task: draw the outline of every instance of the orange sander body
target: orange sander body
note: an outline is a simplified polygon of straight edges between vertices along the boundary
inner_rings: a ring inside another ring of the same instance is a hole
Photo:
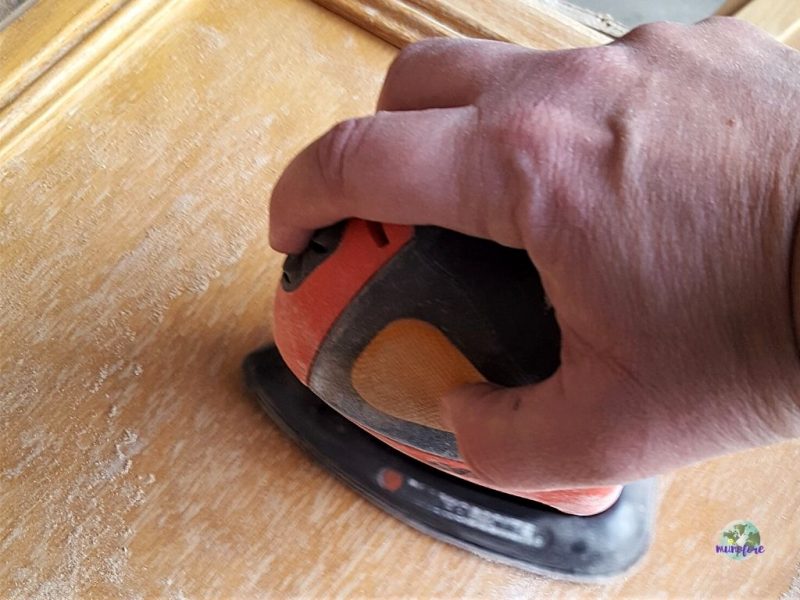
[[[463,462],[454,436],[440,420],[439,405],[442,395],[462,384],[486,381],[507,386],[527,385],[548,378],[559,366],[560,334],[553,310],[547,301],[537,271],[525,252],[436,227],[390,225],[351,219],[317,232],[304,253],[287,257],[274,308],[275,346],[252,354],[244,364],[249,383],[271,417],[323,463],[374,502],[414,526],[454,544],[530,570],[577,579],[597,579],[617,574],[635,562],[647,547],[654,503],[653,481],[585,489],[537,491],[492,488]]]

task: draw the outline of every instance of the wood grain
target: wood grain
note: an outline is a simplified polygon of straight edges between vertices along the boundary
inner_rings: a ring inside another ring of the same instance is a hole
[[[73,34],[61,36],[66,46],[62,51],[48,50],[45,54],[49,57],[46,61],[39,53],[31,53],[27,45],[21,50],[12,53],[19,61],[19,67],[9,74],[17,86],[9,86],[8,103],[0,109],[0,157],[14,153],[17,142],[28,143],[38,127],[60,113],[66,105],[77,100],[71,97],[91,88],[83,83],[102,75],[104,70],[112,67],[122,54],[128,52],[128,44],[145,45],[152,34],[161,28],[160,22],[167,19],[167,14],[183,5],[185,0],[137,0],[113,4],[114,10],[110,10],[111,3],[100,2],[75,15],[65,28]],[[0,46],[11,46],[36,24],[37,13],[32,9],[0,35]],[[54,15],[45,15],[45,23],[49,29],[51,22],[67,19],[61,12]],[[44,2],[41,6],[50,7],[52,3]]]
[[[540,5],[552,7],[571,19],[612,38],[618,38],[624,35],[630,29],[618,21],[610,14],[596,12],[564,0],[537,0]]]
[[[637,571],[608,586],[580,586],[545,579],[493,564],[420,535],[370,506],[317,467],[264,417],[242,385],[239,365],[246,352],[271,339],[270,313],[281,260],[266,244],[267,199],[275,179],[295,152],[339,119],[370,112],[395,48],[310,2],[290,0],[208,2],[185,0],[164,7],[158,18],[104,26],[98,60],[41,104],[21,135],[8,135],[0,145],[0,551],[0,598],[408,597],[523,598],[774,598],[797,587],[800,529],[799,445],[788,444],[723,458],[666,476],[654,547]],[[738,517],[752,519],[760,528],[767,551],[757,558],[738,563],[713,554],[720,528]],[[13,23],[0,39],[20,34]],[[86,38],[80,50],[89,52],[95,38]],[[568,44],[544,36],[541,43]]]
[[[8,105],[24,89],[78,44],[97,27],[124,4],[124,0],[113,2],[93,0],[74,0],[70,2],[38,2],[27,8],[26,12],[17,18],[13,27],[3,32],[0,41],[0,109]]]
[[[723,16],[732,16],[752,0],[725,0],[718,10],[716,14]]]
[[[793,48],[800,50],[800,29],[796,29],[787,35],[783,40],[785,44]]]
[[[609,37],[581,24],[551,7],[535,2],[516,0],[496,0],[492,2],[481,0],[314,0],[319,4],[373,33],[394,46],[401,47],[420,39],[431,37],[471,37],[515,42],[536,48],[547,49],[595,45],[609,41]]]
[[[0,30],[6,27],[12,20],[16,18],[31,4],[31,0],[0,0]]]

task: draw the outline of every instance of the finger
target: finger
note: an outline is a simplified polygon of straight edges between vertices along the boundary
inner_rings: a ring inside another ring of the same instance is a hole
[[[534,51],[507,43],[470,39],[431,39],[405,47],[392,64],[385,79],[377,109],[394,111],[465,106],[474,102],[482,92],[506,78],[511,68],[513,58]]]
[[[456,390],[442,400],[442,418],[456,437],[460,453],[469,467],[489,485],[506,490],[558,490],[620,484],[651,476],[716,456],[785,440],[771,428],[745,426],[756,419],[750,393],[743,394],[735,387],[687,387],[677,384],[671,374],[661,384],[651,371],[650,384],[642,386],[627,368],[609,369],[603,361],[590,359],[583,364],[562,367],[550,378],[532,386],[505,388],[489,384],[470,385]],[[566,356],[570,347],[565,340],[561,356]]]
[[[554,490],[566,488],[610,485],[638,479],[641,453],[627,450],[608,410],[599,399],[567,397],[560,370],[549,379],[532,386],[517,388],[504,388],[483,384],[461,388],[444,399],[443,406],[446,421],[456,434],[460,452],[470,468],[489,484],[512,490]],[[628,432],[630,447],[635,447],[635,437],[647,433],[639,430]]]
[[[270,244],[278,251],[292,253],[302,251],[314,230],[349,217],[401,224],[432,224],[469,233],[471,229],[465,222],[470,212],[462,206],[461,184],[464,165],[470,159],[460,150],[466,146],[464,137],[469,134],[474,108],[459,108],[396,113],[382,112],[372,117],[341,123],[302,151],[289,166],[274,188],[270,206]]]

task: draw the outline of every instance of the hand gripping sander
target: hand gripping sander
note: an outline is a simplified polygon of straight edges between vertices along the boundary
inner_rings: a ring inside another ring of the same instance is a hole
[[[381,508],[423,532],[487,557],[529,570],[574,579],[600,579],[618,574],[634,564],[648,546],[655,501],[654,484],[651,480],[620,486],[535,492],[492,488],[471,471],[460,455],[455,437],[440,420],[439,403],[444,393],[462,384],[485,381],[508,386],[527,385],[549,377],[559,366],[560,334],[553,310],[548,304],[537,272],[525,252],[436,227],[390,225],[351,219],[315,233],[305,252],[287,257],[274,306],[275,345],[252,353],[245,361],[246,380],[271,418],[322,464]]]

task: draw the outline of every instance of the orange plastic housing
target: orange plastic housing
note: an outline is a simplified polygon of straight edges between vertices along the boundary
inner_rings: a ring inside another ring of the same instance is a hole
[[[324,260],[308,271],[298,286],[289,291],[282,286],[277,292],[274,314],[274,330],[276,344],[285,362],[296,377],[306,385],[310,385],[317,353],[334,325],[347,310],[352,300],[362,292],[369,293],[368,283],[403,247],[414,239],[414,228],[409,226],[384,225],[358,220],[352,220],[347,223],[336,246]],[[591,488],[544,491],[530,491],[493,488],[504,492],[552,506],[564,512],[579,515],[590,515],[600,513],[614,504],[621,492],[621,485]],[[430,466],[475,483],[490,487],[472,472],[463,461],[435,454],[388,437],[356,419],[348,417],[358,426],[397,450]],[[422,355],[422,340],[411,340],[415,356]],[[349,364],[350,372],[345,375],[353,381],[353,364]],[[467,363],[467,357],[454,348]],[[374,340],[380,330],[376,330],[372,335]],[[390,367],[401,362],[392,360]],[[374,309],[380,311],[380,303]],[[387,414],[383,408],[381,415]]]

